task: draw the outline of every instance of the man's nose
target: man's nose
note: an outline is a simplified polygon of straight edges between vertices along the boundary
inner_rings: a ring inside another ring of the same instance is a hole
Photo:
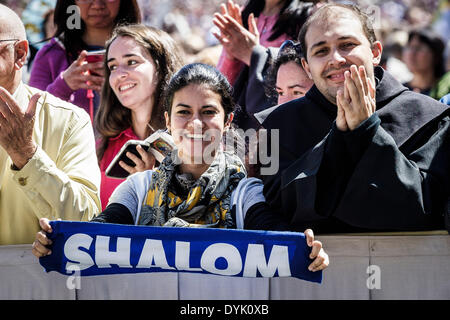
[[[330,60],[330,64],[335,65],[339,65],[345,63],[346,59],[345,58],[339,51],[336,47],[332,52],[331,55]]]

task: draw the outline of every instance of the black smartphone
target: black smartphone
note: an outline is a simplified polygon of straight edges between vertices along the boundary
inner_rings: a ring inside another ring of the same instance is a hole
[[[119,164],[120,161],[124,161],[128,165],[133,167],[136,165],[125,153],[129,152],[135,155],[139,158],[142,158],[136,148],[139,144],[146,152],[150,146],[148,142],[136,140],[128,140],[124,145],[115,157],[108,167],[105,172],[106,176],[116,178],[125,178],[130,174],[126,170],[122,168]]]

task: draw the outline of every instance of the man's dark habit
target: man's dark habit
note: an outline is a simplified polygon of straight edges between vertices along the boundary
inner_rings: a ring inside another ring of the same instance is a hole
[[[400,231],[449,229],[450,163],[450,108],[426,96],[410,91],[380,67],[374,67],[376,111],[352,130],[343,131],[337,128],[337,105],[329,101],[315,84],[305,97],[264,111],[256,115],[264,129],[279,129],[280,168],[276,175],[262,176],[264,184],[264,195],[271,208],[290,221],[291,229],[299,231],[311,228],[316,232],[324,233],[370,231]],[[332,40],[326,48],[331,51],[336,46]],[[334,23],[340,23],[338,18],[334,18]]]

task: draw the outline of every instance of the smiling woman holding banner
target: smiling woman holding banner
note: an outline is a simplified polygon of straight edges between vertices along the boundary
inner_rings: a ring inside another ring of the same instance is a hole
[[[98,222],[153,226],[197,227],[275,230],[288,230],[289,225],[270,212],[262,192],[263,185],[259,179],[246,177],[246,170],[240,158],[222,144],[223,134],[230,130],[235,105],[231,96],[231,87],[225,77],[215,68],[202,64],[191,64],[184,67],[173,76],[165,92],[166,109],[165,114],[166,125],[173,137],[176,149],[164,159],[158,169],[139,172],[131,176],[115,190],[106,209],[91,221]],[[307,243],[312,249],[310,258],[314,259],[310,266],[311,271],[321,270],[328,266],[328,256],[324,251],[320,242],[314,240],[313,232],[309,229],[305,231]],[[42,231],[37,234],[33,247],[33,254],[39,258],[50,254],[50,249],[46,247],[50,242],[45,233],[52,231],[48,219],[40,219]]]

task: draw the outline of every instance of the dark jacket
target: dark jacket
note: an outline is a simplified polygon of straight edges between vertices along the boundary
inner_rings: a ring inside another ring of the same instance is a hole
[[[377,112],[352,131],[342,132],[337,129],[335,123],[337,107],[326,99],[314,85],[305,97],[264,111],[257,115],[265,129],[279,129],[280,167],[276,175],[262,176],[264,183],[264,193],[272,209],[289,219],[293,229],[300,231],[308,227],[318,232],[349,232],[374,230],[413,230],[444,229],[444,221],[449,215],[450,175],[450,108],[426,96],[409,91],[380,67],[375,67]]]
[[[278,54],[278,48],[266,48],[260,45],[256,45],[252,51],[250,67],[245,66],[234,83],[233,88],[233,97],[239,107],[235,114],[234,123],[240,128],[244,130],[252,128],[257,129],[260,125],[253,115],[277,104],[277,99],[274,97],[267,97],[265,90],[265,80],[266,74],[270,65],[269,61]]]

